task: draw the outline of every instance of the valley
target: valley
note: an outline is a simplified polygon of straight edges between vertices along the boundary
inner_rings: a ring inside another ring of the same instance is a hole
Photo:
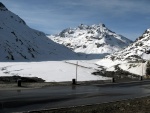
[[[117,4],[119,1],[107,4],[103,1],[94,0],[88,4],[89,1],[82,0],[78,3],[72,0],[58,1],[60,2],[46,0],[44,1],[28,1],[28,2],[8,0],[3,2],[10,8],[8,8],[0,1],[0,113],[19,112],[30,110],[39,110],[57,108],[63,107],[82,106],[92,105],[92,109],[95,104],[101,105],[104,103],[108,103],[121,100],[149,96],[150,92],[149,90],[150,66],[150,28],[142,27],[143,23],[149,18],[149,13],[145,20],[145,16],[148,8],[144,6],[144,13],[134,11],[138,9],[142,10],[143,6],[139,8],[140,4],[131,3],[126,1],[129,4]],[[117,108],[115,107],[111,108],[110,106],[106,108],[104,104],[104,111],[111,111],[110,109]],[[107,9],[103,10],[97,5],[102,3]],[[135,40],[126,37],[127,36],[136,36],[139,35]],[[143,31],[142,35],[138,30],[138,24]],[[140,19],[137,17],[138,12],[142,13]],[[128,33],[123,32],[127,26],[128,28]],[[126,111],[124,108],[119,107],[119,110]],[[93,24],[101,21],[105,23]],[[133,5],[132,10],[127,9]],[[29,26],[33,26],[39,30],[34,29]],[[124,5],[123,10],[118,10]],[[41,29],[47,29],[44,31],[38,31]],[[24,12],[18,15],[17,11],[20,12]],[[51,32],[55,30],[55,35]],[[81,107],[75,107],[77,110]],[[142,25],[139,21],[143,21]],[[130,20],[130,23],[125,22]],[[148,25],[149,20],[145,25]],[[121,35],[126,33],[126,36]],[[92,11],[90,15],[88,13]],[[103,14],[98,12],[104,12]],[[97,111],[91,111],[94,113]],[[129,15],[128,13],[133,13]]]

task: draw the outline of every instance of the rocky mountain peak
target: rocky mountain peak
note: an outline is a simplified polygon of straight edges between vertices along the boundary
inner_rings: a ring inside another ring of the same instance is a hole
[[[0,10],[3,11],[7,11],[8,10],[2,2],[0,2]]]
[[[135,40],[135,42],[143,39],[143,38],[147,38],[150,37],[150,28],[146,30],[145,31],[142,35],[143,36],[141,36]]]
[[[117,34],[114,32],[110,30],[103,24],[95,24],[90,26],[88,25],[81,24],[76,28],[68,28],[59,33],[58,35],[48,37],[50,38],[55,42],[62,44],[66,46],[72,50],[79,53],[93,54],[97,54],[112,53],[121,49],[129,45],[132,41],[122,36]]]

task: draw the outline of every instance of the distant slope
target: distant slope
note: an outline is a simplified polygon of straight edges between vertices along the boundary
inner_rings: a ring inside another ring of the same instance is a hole
[[[116,72],[122,70],[129,72],[133,74],[136,74],[141,76],[148,75],[149,75],[149,71],[147,70],[150,70],[149,62],[148,62],[150,59],[150,29],[147,29],[143,34],[143,35],[136,39],[136,41],[132,44],[130,45],[126,48],[118,52],[112,53],[114,54],[109,55],[102,59],[97,62],[98,65],[105,66],[107,68],[106,71],[112,71]],[[122,71],[120,74],[123,73]],[[116,67],[118,68],[115,68]]]
[[[13,60],[17,61],[24,60],[60,60],[72,58],[76,57],[76,54],[64,46],[57,44],[52,41],[45,36],[45,34],[39,31],[29,28],[24,21],[24,20],[10,11],[1,3],[0,4],[0,61],[4,61]]]
[[[64,30],[60,33],[58,35],[52,36],[47,36],[51,39],[56,42],[60,44],[62,44],[76,52],[80,53],[93,54],[97,54],[112,53],[116,51],[120,50],[125,47],[129,45],[132,41],[124,37],[113,32],[107,28],[106,28],[104,24],[94,25],[90,26],[81,24],[81,25],[74,29],[70,28]]]
[[[103,59],[104,63],[107,60],[111,60],[113,62],[118,62],[116,61],[121,62],[140,62],[144,59],[146,60],[150,60],[150,29],[147,29],[143,35],[138,38],[137,39],[134,43],[129,46],[121,51],[117,52],[114,53],[105,57],[105,59]],[[100,60],[99,64],[100,63],[100,64],[103,62],[101,62],[103,60]]]

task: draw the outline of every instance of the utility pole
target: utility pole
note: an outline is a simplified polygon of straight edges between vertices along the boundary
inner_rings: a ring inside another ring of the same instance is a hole
[[[77,81],[77,76],[78,66],[78,62],[77,60],[76,69],[76,83]]]
[[[142,77],[143,75],[143,61],[142,63]]]
[[[142,74],[140,78],[141,81],[142,79],[144,74],[143,73],[144,69],[143,71],[144,65],[144,60],[142,60]],[[144,52],[145,54],[146,50],[142,53],[141,57],[142,59]]]
[[[142,81],[143,80],[144,72],[143,74],[144,70],[144,62],[143,60],[141,66],[142,64],[142,73],[139,79],[140,80]]]

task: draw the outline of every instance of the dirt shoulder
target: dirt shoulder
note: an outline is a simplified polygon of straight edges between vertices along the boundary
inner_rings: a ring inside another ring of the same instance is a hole
[[[139,98],[128,100],[121,101],[108,103],[92,105],[85,106],[73,107],[69,108],[53,109],[49,110],[37,111],[23,112],[26,113],[150,113],[150,95],[149,97],[145,97]]]
[[[0,83],[0,90],[12,90],[21,89],[21,90],[25,89],[29,89],[40,88],[45,87],[60,86],[70,86],[72,85],[72,81],[67,81],[69,82],[65,81],[67,82],[21,82],[21,87],[18,87],[18,86],[17,82],[9,83],[11,82]],[[96,81],[83,81],[77,82],[76,86],[77,85],[85,85],[100,84],[111,83],[111,82],[110,80],[106,81],[108,80],[102,81],[104,80],[100,80]]]
[[[61,86],[70,86],[74,85],[72,83],[72,81],[67,81],[69,82],[65,81],[67,82],[21,82],[21,87],[18,87],[18,83],[16,82],[11,83],[9,82],[3,83],[5,82],[1,83],[0,84],[0,90],[19,90],[30,89],[39,88],[46,87]],[[128,79],[122,79],[120,80],[114,80],[116,81],[112,83],[112,80],[105,80],[89,81],[78,81],[76,85],[78,86],[91,85],[103,85],[123,83],[137,82],[141,82],[143,81]]]
[[[0,86],[0,90],[20,90],[29,89],[40,88],[44,87],[57,86],[63,85],[67,85],[71,84],[66,82],[66,83],[49,82],[45,82],[39,83],[41,82],[30,83],[22,82],[21,84],[21,88],[20,86],[19,88],[17,83],[1,83]]]

